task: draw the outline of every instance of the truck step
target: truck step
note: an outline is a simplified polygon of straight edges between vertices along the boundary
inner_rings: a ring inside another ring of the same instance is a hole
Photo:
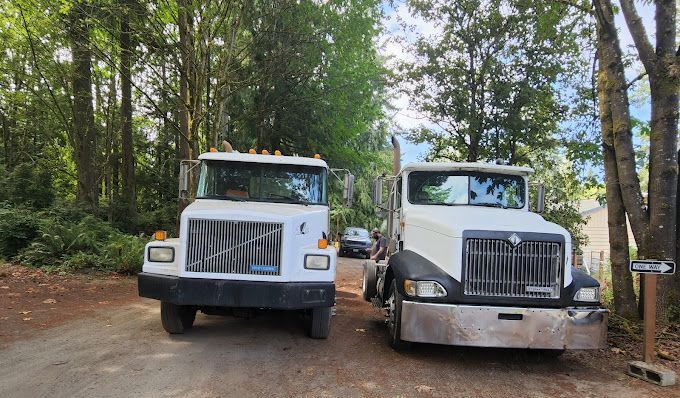
[[[671,386],[676,384],[676,375],[673,371],[658,364],[652,364],[640,361],[632,361],[628,363],[628,373],[629,375],[646,381],[661,386]]]

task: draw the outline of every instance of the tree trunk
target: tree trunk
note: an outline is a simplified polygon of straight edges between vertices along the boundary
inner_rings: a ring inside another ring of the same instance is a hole
[[[76,199],[87,206],[92,212],[96,211],[98,204],[97,174],[98,168],[96,163],[97,137],[94,118],[91,78],[91,58],[89,26],[86,21],[87,13],[85,9],[86,5],[80,2],[75,2],[69,13],[69,34],[73,61],[72,73],[73,106],[72,129],[74,140],[74,157],[77,173],[77,188]]]
[[[132,45],[129,21],[130,5],[125,2],[122,8],[122,12],[120,26],[121,30],[120,35],[120,64],[121,86],[121,143],[122,165],[122,183],[123,187],[122,200],[127,225],[132,229],[136,223],[136,189],[132,121],[131,65],[132,49]]]
[[[650,141],[649,192],[650,226],[648,254],[651,258],[663,260],[674,260],[676,256],[677,205],[678,175],[678,85],[668,76],[669,71],[660,70],[657,77],[650,77],[652,100],[651,108],[652,112]],[[680,304],[680,272],[673,275],[658,278],[657,299],[657,308],[660,316],[665,319],[671,303]]]
[[[652,45],[641,18],[638,14],[633,0],[620,0],[621,7],[627,25],[641,61],[649,77],[651,104],[650,160],[649,169],[649,228],[647,244],[647,258],[666,260],[676,259],[677,202],[678,182],[678,117],[680,80],[677,75],[680,68],[680,49],[676,48],[676,30],[677,10],[676,0],[655,0],[656,46]],[[665,318],[670,305],[680,299],[680,275],[659,278],[659,287],[657,291],[657,310],[660,317]]]
[[[630,121],[628,117],[628,106],[626,93],[621,94],[618,79],[622,78],[620,67],[622,67],[611,6],[607,0],[598,0],[594,3],[596,14],[596,23],[598,42],[597,50],[599,59],[598,86],[599,113],[601,124],[605,174],[609,240],[611,256],[612,282],[614,293],[614,304],[616,312],[623,317],[632,318],[636,317],[636,304],[632,276],[628,269],[629,258],[626,210],[620,176],[619,160],[624,157],[619,157],[617,151],[626,145],[617,144],[617,134],[630,134]],[[638,229],[639,234],[645,230]]]
[[[190,90],[189,84],[193,79],[192,66],[194,57],[193,28],[193,19],[191,15],[191,0],[178,0],[178,23],[180,42],[180,64],[179,69],[180,91],[178,100],[179,130],[179,153],[180,159],[193,159],[192,145],[193,141],[192,137],[191,116],[189,107],[191,103]],[[190,202],[188,198],[179,198],[178,204],[177,223],[179,228],[179,220],[182,212]],[[190,191],[193,186],[193,182],[190,177]]]

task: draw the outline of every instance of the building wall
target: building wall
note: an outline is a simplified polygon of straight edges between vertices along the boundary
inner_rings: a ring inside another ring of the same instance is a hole
[[[583,216],[588,218],[586,224],[583,228],[583,232],[588,236],[589,240],[588,244],[582,248],[585,256],[589,256],[591,252],[598,253],[604,251],[606,257],[609,257],[609,245],[608,222],[607,210],[606,207],[602,207],[588,212],[589,214]],[[628,230],[629,246],[635,246],[635,242],[629,222],[628,225]]]

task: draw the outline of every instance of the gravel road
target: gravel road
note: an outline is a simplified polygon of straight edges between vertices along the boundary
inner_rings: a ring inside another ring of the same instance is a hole
[[[606,350],[595,352],[570,352],[558,359],[545,359],[521,350],[478,349],[428,345],[419,345],[407,352],[395,352],[387,346],[382,316],[360,297],[361,261],[342,258],[338,268],[337,315],[333,318],[331,335],[328,340],[310,340],[305,335],[302,321],[296,313],[274,312],[262,314],[252,319],[198,315],[194,329],[185,335],[169,336],[161,328],[158,302],[145,299],[99,311],[61,326],[49,329],[27,340],[14,341],[0,351],[0,397],[251,397],[273,396],[340,397],[615,397],[680,397],[680,387],[659,388],[624,375],[625,362]]]

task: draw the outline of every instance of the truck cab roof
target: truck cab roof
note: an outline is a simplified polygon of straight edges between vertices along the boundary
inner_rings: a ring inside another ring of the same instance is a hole
[[[307,166],[315,166],[328,168],[327,164],[324,160],[313,158],[293,156],[253,154],[233,152],[209,152],[199,155],[198,160],[205,160],[229,161],[242,162],[276,164],[300,165]]]
[[[402,169],[400,173],[415,171],[440,171],[485,172],[514,175],[527,176],[534,172],[533,168],[517,166],[502,165],[486,163],[460,162],[414,162],[406,164]]]

